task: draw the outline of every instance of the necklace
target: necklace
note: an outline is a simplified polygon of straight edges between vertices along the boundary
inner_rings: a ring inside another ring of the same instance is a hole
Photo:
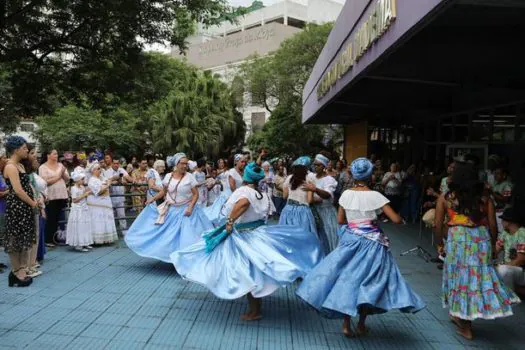
[[[365,183],[356,183],[355,182],[354,187],[363,188],[363,187],[367,187],[367,184]]]

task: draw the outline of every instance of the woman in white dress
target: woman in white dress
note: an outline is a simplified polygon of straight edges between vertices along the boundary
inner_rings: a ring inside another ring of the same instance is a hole
[[[333,198],[335,190],[337,186],[337,182],[333,177],[326,174],[325,170],[329,163],[329,159],[323,155],[319,154],[315,156],[314,165],[315,173],[309,174],[307,180],[304,186],[304,190],[311,191],[314,193],[314,204],[312,207],[312,211],[316,219],[318,235],[322,243],[325,255],[336,248],[338,243],[338,238],[337,233],[339,226],[337,222],[337,212],[333,204]]]
[[[94,244],[110,244],[118,240],[118,236],[116,228],[112,204],[109,191],[109,183],[101,178],[101,174],[102,170],[97,160],[96,162],[91,163],[89,169],[91,177],[88,183],[88,186],[91,192],[88,198],[88,205],[91,219],[92,233]]]

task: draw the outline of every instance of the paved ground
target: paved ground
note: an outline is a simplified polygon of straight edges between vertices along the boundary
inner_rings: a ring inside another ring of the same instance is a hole
[[[392,249],[406,278],[427,303],[427,308],[416,315],[406,315],[396,311],[370,318],[370,335],[357,339],[346,339],[340,334],[341,322],[323,319],[300,303],[294,295],[294,287],[281,290],[264,301],[265,319],[256,323],[243,323],[238,318],[245,308],[245,300],[221,301],[199,286],[181,280],[171,266],[138,257],[124,246],[99,248],[89,254],[75,253],[63,247],[49,253],[42,268],[45,273],[28,288],[7,288],[7,272],[0,276],[0,348],[79,349],[312,349],[392,348],[407,349],[452,349],[468,347],[518,349],[525,345],[525,305],[517,306],[515,317],[494,321],[475,322],[476,340],[470,343],[457,336],[440,301],[440,272],[432,265],[415,256],[399,257],[399,252],[416,244],[416,228],[390,225],[387,229],[393,242]],[[6,255],[0,252],[0,261],[7,261]]]

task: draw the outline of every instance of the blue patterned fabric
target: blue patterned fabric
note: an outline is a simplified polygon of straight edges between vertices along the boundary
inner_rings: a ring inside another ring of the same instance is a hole
[[[306,156],[302,156],[298,158],[292,163],[292,166],[304,166],[308,168],[311,164],[312,162],[310,157]]]
[[[442,287],[443,307],[449,307],[449,315],[465,320],[486,319],[494,319],[513,315],[512,305],[520,303],[520,300],[511,289],[506,286],[496,270],[492,262],[492,247],[490,234],[485,226],[471,227],[457,225],[449,227],[446,243],[446,255],[443,272]]]
[[[357,158],[352,162],[350,166],[350,170],[354,179],[359,181],[360,180],[365,180],[371,177],[372,175],[374,166],[373,165],[367,158]]]
[[[393,309],[399,309],[403,312],[416,312],[426,307],[419,296],[411,289],[402,276],[392,255],[386,247],[377,242],[353,233],[353,228],[346,227],[338,247],[314,268],[306,277],[296,292],[298,296],[327,317],[336,318],[341,318],[345,315],[358,316],[360,306],[367,306],[370,313],[383,313]]]
[[[317,237],[311,233],[297,227],[276,225],[270,226],[263,225],[253,229],[249,229],[244,231],[234,227],[234,231],[210,253],[206,253],[206,243],[202,240],[184,249],[171,253],[171,259],[179,274],[184,278],[202,285],[207,288],[218,297],[224,299],[234,299],[239,298],[249,293],[258,298],[271,294],[277,289],[305,276],[320,260],[322,255]]]
[[[166,216],[165,222],[161,225],[155,225],[158,215],[156,203],[152,203],[146,207],[135,220],[125,236],[125,241],[129,248],[138,255],[166,262],[170,262],[170,254],[174,251],[184,248],[200,240],[202,232],[213,229],[213,225],[207,218],[200,207],[195,206],[191,216],[185,216],[184,213],[189,205],[177,206],[171,206]]]

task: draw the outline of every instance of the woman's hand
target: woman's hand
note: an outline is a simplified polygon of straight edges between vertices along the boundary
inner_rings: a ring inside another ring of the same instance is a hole
[[[226,224],[226,225],[225,229],[228,234],[231,234],[233,229],[233,224],[229,224],[230,223]]]
[[[303,190],[306,191],[311,191],[315,193],[317,190],[317,188],[315,184],[311,183],[305,183],[302,187]]]
[[[155,201],[153,197],[151,197],[147,199],[145,203],[146,206],[151,204]]]
[[[31,204],[30,203],[31,208],[35,209],[35,208],[39,207],[39,205],[38,201],[33,200]]]
[[[184,215],[185,216],[187,216],[188,217],[192,215],[193,209],[192,207],[189,207],[185,210]]]

